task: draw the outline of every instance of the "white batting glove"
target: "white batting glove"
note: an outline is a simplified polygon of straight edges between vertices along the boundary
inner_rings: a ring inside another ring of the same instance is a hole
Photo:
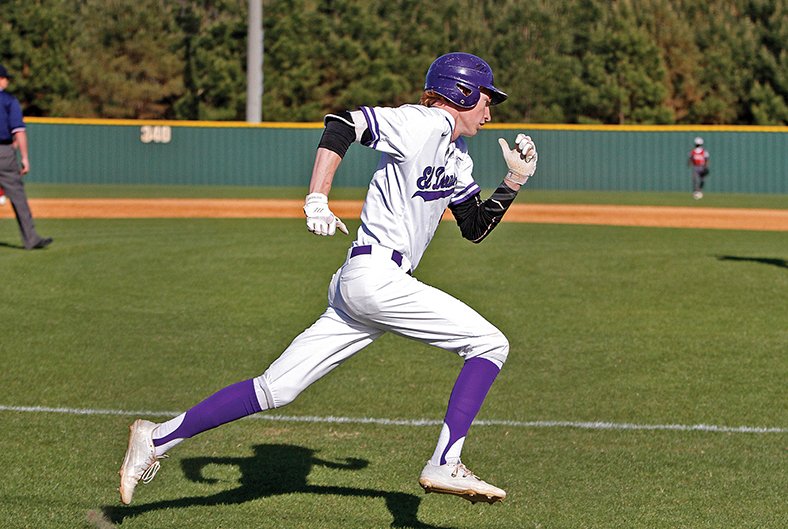
[[[307,219],[307,229],[314,234],[324,236],[333,236],[338,228],[344,235],[349,233],[347,228],[343,222],[332,213],[328,206],[328,198],[325,194],[319,193],[311,193],[306,196],[306,201],[303,209]]]
[[[515,139],[515,149],[510,149],[507,141],[502,138],[498,139],[501,150],[509,171],[505,179],[520,185],[524,185],[531,176],[535,173],[538,156],[535,145],[530,136],[522,134],[518,134]]]

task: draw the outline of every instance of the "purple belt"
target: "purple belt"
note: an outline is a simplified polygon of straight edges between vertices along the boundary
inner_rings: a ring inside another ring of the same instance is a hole
[[[372,245],[363,245],[361,246],[356,246],[351,249],[350,257],[351,259],[357,256],[362,255],[370,255],[372,252]],[[402,267],[403,255],[396,250],[391,250],[391,254],[390,258],[398,267]],[[413,275],[409,269],[406,273]]]

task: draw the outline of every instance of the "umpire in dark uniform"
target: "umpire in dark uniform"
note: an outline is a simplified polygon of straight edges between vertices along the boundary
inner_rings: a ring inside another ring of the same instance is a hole
[[[29,162],[27,137],[21,107],[17,99],[6,91],[9,83],[9,74],[4,66],[0,64],[0,184],[14,209],[24,245],[27,250],[44,248],[52,243],[52,238],[42,238],[36,231],[24,188],[23,175],[27,174],[30,167]],[[21,157],[21,167],[17,157],[17,149]]]

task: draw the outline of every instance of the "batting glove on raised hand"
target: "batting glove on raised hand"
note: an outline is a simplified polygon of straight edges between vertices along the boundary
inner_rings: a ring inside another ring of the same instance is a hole
[[[307,218],[307,229],[311,232],[317,235],[328,236],[333,236],[338,228],[344,235],[349,233],[347,228],[343,222],[332,213],[328,206],[328,198],[325,194],[319,193],[311,193],[306,196],[306,202],[304,208],[304,212]]]
[[[538,157],[535,145],[530,136],[522,134],[518,134],[515,139],[515,149],[510,149],[507,141],[501,137],[498,141],[509,171],[506,178],[511,181],[520,185],[524,185],[531,176],[535,173]]]

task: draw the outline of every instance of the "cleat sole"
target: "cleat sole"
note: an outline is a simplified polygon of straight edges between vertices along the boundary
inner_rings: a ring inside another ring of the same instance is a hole
[[[474,504],[481,502],[492,504],[503,501],[505,497],[490,495],[480,494],[473,490],[464,489],[458,490],[443,488],[434,485],[431,481],[422,478],[419,482],[426,494],[433,492],[440,494],[444,494],[455,495],[467,500]]]

